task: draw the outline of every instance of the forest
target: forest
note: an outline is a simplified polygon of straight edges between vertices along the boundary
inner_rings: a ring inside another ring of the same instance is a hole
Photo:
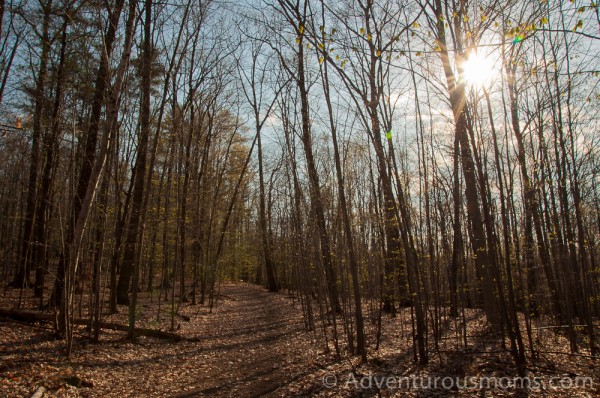
[[[374,376],[514,377],[528,385],[452,387],[453,396],[588,396],[599,395],[600,253],[600,4],[589,0],[302,0],[0,0],[0,396],[446,396],[450,387],[400,389],[375,383]],[[566,376],[559,386],[531,379]],[[137,384],[145,372],[162,381]]]

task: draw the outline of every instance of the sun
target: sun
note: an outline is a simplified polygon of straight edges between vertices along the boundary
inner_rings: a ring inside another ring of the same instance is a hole
[[[463,72],[463,76],[467,84],[473,86],[482,86],[488,84],[496,76],[497,72],[493,61],[489,57],[485,57],[479,54],[475,51],[472,51],[467,60],[462,64]]]

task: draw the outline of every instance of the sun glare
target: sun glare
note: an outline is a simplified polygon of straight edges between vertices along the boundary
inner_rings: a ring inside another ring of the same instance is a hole
[[[481,86],[490,82],[497,73],[495,69],[494,64],[491,59],[485,57],[474,51],[472,51],[468,59],[463,64],[463,75],[468,85]]]

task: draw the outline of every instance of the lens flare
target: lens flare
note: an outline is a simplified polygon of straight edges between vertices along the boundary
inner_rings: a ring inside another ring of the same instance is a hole
[[[463,73],[463,77],[467,84],[478,86],[484,85],[489,83],[497,73],[494,64],[490,58],[487,58],[473,51],[462,65]]]

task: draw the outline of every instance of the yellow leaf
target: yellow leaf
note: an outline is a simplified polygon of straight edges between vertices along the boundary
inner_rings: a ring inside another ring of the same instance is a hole
[[[379,50],[377,50],[376,53],[376,57],[379,57],[381,55],[381,51]]]
[[[464,22],[468,22],[469,21],[469,17],[465,15],[464,14],[463,19]]]
[[[418,51],[418,53],[417,51],[415,55],[418,57],[421,57],[422,56],[422,52]]]
[[[296,43],[299,44],[301,40],[300,37],[297,37],[296,39]]]
[[[363,34],[364,36],[365,32],[364,28],[360,28],[360,29],[359,31],[362,36]]]
[[[546,17],[542,17],[540,20],[540,24],[543,25],[548,23],[548,19]]]
[[[413,28],[418,29],[416,28],[420,28],[420,24],[419,23],[415,21],[413,24]]]
[[[304,32],[304,26],[302,25],[300,25],[298,31],[299,29],[299,33],[302,35]]]
[[[372,39],[372,35],[370,34],[368,34],[367,40],[370,42]]]
[[[324,49],[324,43],[319,43],[318,47],[320,48],[318,49]]]
[[[324,60],[323,56],[322,58],[321,56],[319,59],[319,64],[322,64]]]
[[[481,21],[484,22],[487,20],[487,16],[485,15],[481,15]]]

